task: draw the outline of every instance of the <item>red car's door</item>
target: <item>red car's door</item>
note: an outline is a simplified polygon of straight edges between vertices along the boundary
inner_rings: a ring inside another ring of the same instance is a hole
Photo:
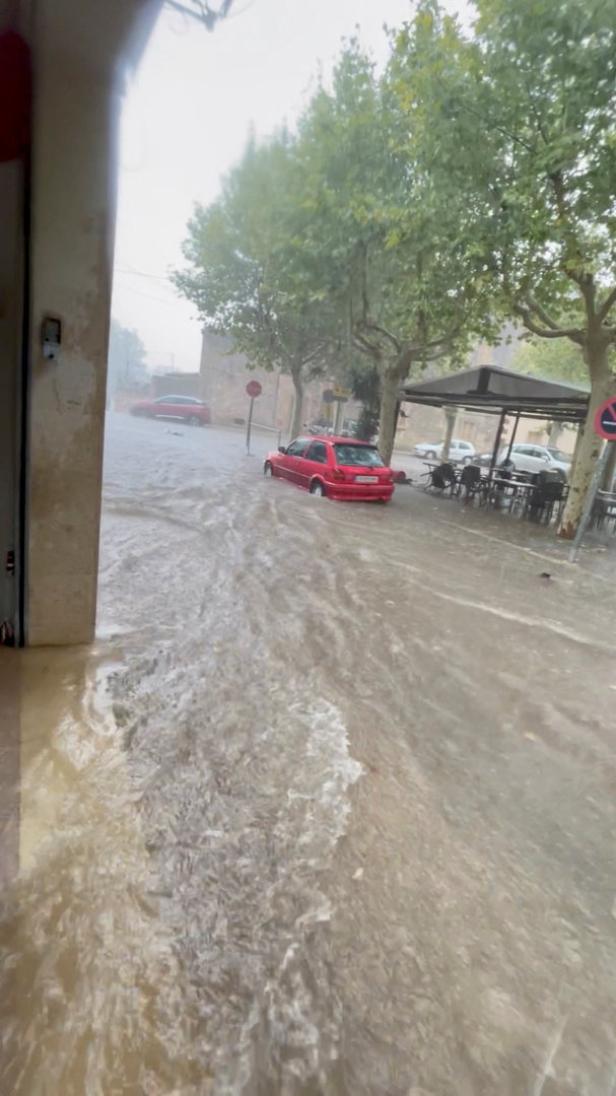
[[[176,397],[174,401],[170,405],[167,414],[171,417],[185,420],[191,417],[194,413],[193,407],[194,407],[188,399],[183,399],[180,397]]]
[[[316,477],[325,481],[327,478],[327,469],[329,462],[329,456],[327,444],[320,440],[314,440],[310,445],[304,457],[299,460],[299,464],[298,473],[301,477],[302,486],[309,488],[312,480]]]
[[[178,414],[185,420],[202,421],[203,415],[202,416],[203,408],[200,402],[195,398],[191,398],[187,397],[182,403],[178,405]]]
[[[304,438],[298,438],[291,443],[287,448],[286,452],[283,456],[279,466],[281,474],[286,478],[296,483],[300,483],[300,478],[299,465],[310,443],[310,439]]]

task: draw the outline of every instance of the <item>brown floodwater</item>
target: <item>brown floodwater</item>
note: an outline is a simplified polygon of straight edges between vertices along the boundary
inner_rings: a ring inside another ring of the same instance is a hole
[[[259,457],[246,458],[233,431],[193,430],[111,416],[107,445],[98,642],[90,649],[27,651],[20,657],[19,872],[5,888],[0,919],[2,1096],[228,1096],[612,1096],[616,1090],[616,824],[614,590],[609,561],[573,569],[548,533],[400,487],[390,507],[340,506],[261,478]]]

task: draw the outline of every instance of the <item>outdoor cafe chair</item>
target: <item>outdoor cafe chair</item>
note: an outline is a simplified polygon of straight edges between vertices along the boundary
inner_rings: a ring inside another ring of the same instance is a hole
[[[552,518],[554,508],[562,502],[565,490],[565,484],[559,476],[552,476],[548,471],[539,473],[537,482],[528,499],[527,512],[532,520],[538,520],[545,519],[548,523]]]
[[[616,493],[612,492],[599,492],[598,496],[594,499],[591,521],[592,525],[600,531],[607,526],[609,532],[609,522],[613,523],[613,527],[612,532],[616,531]]]
[[[462,494],[465,502],[471,501],[482,489],[482,475],[480,465],[469,464],[464,466],[461,472],[458,485],[458,493]]]
[[[432,489],[440,491],[442,493],[448,489],[452,492],[457,483],[455,470],[452,464],[446,462],[436,467],[429,469],[427,474],[428,480],[426,484],[426,490]]]

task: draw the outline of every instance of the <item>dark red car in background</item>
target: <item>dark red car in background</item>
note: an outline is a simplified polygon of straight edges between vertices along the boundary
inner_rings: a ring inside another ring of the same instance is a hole
[[[318,436],[297,438],[289,445],[267,455],[264,464],[264,475],[285,479],[317,495],[339,500],[377,501],[388,502],[394,492],[394,473],[384,463],[376,447],[372,444],[342,437]]]
[[[206,404],[194,397],[178,395],[165,395],[156,399],[139,401],[130,408],[131,414],[144,417],[178,419],[186,422],[191,425],[202,425],[211,423],[210,411]]]

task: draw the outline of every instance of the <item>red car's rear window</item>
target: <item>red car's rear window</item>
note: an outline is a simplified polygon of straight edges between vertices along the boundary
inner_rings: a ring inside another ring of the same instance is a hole
[[[347,444],[335,444],[334,449],[337,463],[344,466],[359,466],[384,467],[384,463],[376,447],[349,443]]]

